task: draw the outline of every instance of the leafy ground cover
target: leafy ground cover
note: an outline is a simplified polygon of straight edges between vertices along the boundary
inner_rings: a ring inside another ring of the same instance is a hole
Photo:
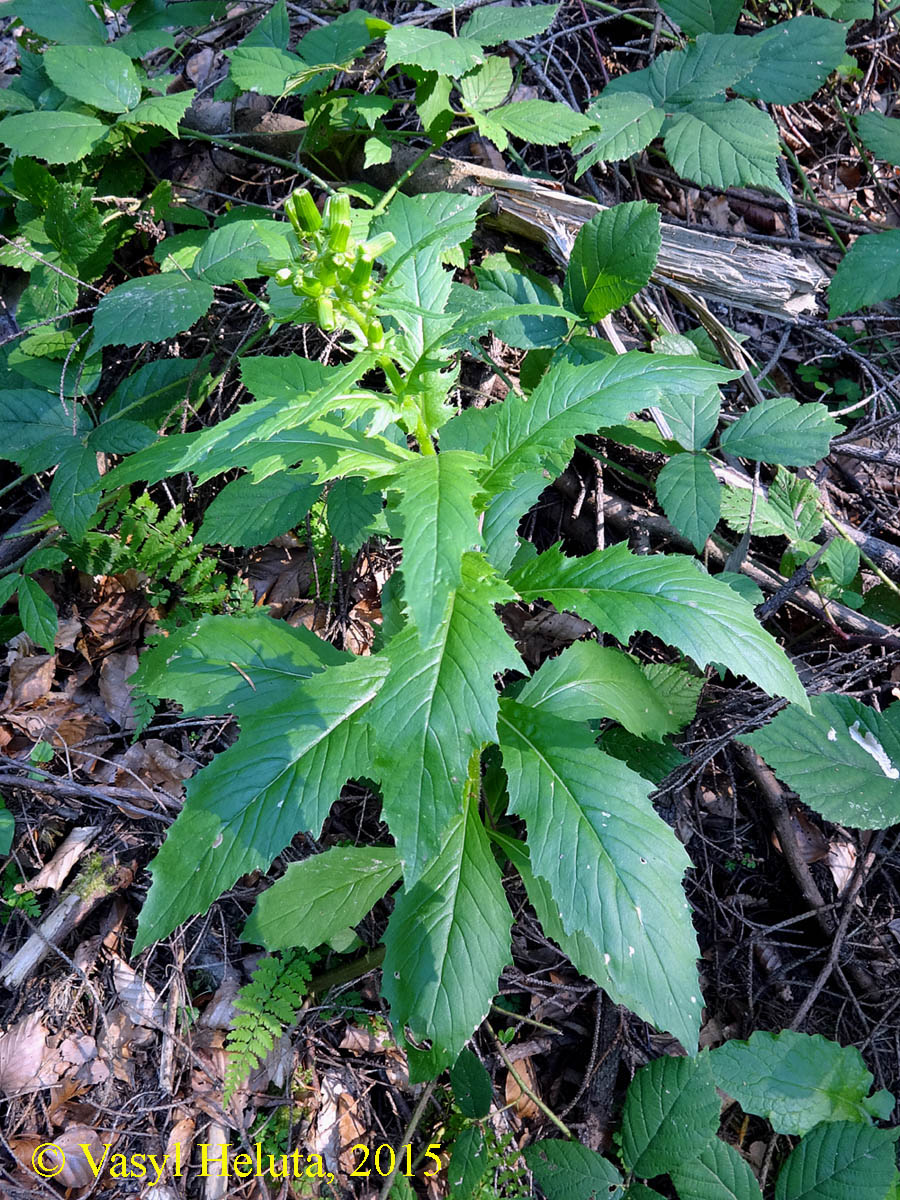
[[[7,12],[0,265],[7,279],[0,408],[5,533],[0,552],[5,691],[0,710],[6,1029],[0,1041],[9,1194],[33,1194],[36,1168],[79,1194],[129,1195],[157,1177],[154,1195],[585,1196],[890,1200],[896,1193],[896,840],[899,788],[897,447],[896,14],[878,3],[480,4],[311,9],[211,2],[17,3]],[[772,297],[742,276],[738,247],[756,247],[772,274]],[[510,223],[506,192],[532,203],[532,219]],[[781,304],[774,284],[794,275],[807,290]],[[698,256],[697,274],[668,266],[681,245]],[[561,186],[598,202],[570,215]],[[231,1176],[203,1170],[229,1148]],[[260,1182],[259,1161],[295,1162]]]

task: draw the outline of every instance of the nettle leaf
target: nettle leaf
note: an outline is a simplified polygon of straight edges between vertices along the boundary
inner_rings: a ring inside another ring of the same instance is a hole
[[[460,92],[468,109],[482,112],[501,104],[508,94],[513,82],[512,68],[508,59],[501,56],[491,56],[482,65],[469,72],[459,83]],[[475,14],[489,12],[489,9],[479,9]],[[504,13],[509,14],[512,10],[504,8]],[[533,12],[533,8],[520,11]]]
[[[651,1178],[671,1171],[701,1154],[717,1133],[720,1107],[707,1054],[695,1058],[673,1057],[664,1055],[637,1071],[628,1089],[623,1112],[621,1136],[622,1154],[627,1167],[643,1177]]]
[[[385,36],[385,71],[396,65],[408,65],[453,78],[459,78],[484,61],[484,56],[480,42],[465,37],[455,38],[440,31],[408,25],[392,27]]]
[[[620,307],[646,285],[655,266],[661,242],[659,210],[656,205],[639,201],[621,204],[596,214],[578,230],[565,277],[564,300],[566,306],[580,313],[592,322],[597,322]]]
[[[478,519],[471,499],[479,489],[475,473],[483,458],[460,451],[446,451],[438,455],[417,456],[391,479],[391,486],[401,490],[398,510],[403,522],[403,561],[404,594],[411,618],[424,642],[430,641],[444,617],[450,593],[456,589],[462,577],[462,556],[480,542]]]
[[[828,819],[864,829],[885,828],[897,822],[900,802],[900,704],[893,704],[883,714],[848,696],[820,695],[811,698],[809,713],[790,707],[779,713],[770,724],[739,740],[753,747],[807,805]]]
[[[733,32],[743,6],[742,0],[660,0],[660,6],[665,14],[685,33],[692,36],[704,33],[720,34]]]
[[[642,556],[631,553],[623,542],[578,558],[565,558],[557,545],[510,574],[510,582],[526,603],[544,599],[561,611],[571,610],[624,643],[638,630],[647,630],[687,654],[700,666],[710,662],[722,663],[737,674],[743,674],[774,695],[782,695],[806,707],[806,696],[790,661],[772,637],[759,624],[751,606],[726,585],[704,574],[693,559],[680,555]]]
[[[643,150],[660,132],[665,119],[665,110],[655,107],[650,98],[640,93],[626,91],[609,95],[605,93],[592,103],[585,115],[591,123],[590,130],[572,140],[571,147],[574,154],[581,155],[576,174],[577,179],[591,167],[599,163],[622,161]]]
[[[706,100],[697,102],[667,118],[664,128],[664,145],[669,161],[678,174],[691,181],[724,190],[736,186],[759,187],[786,198],[787,194],[778,176],[777,163],[779,144],[777,127],[768,115],[742,100],[729,101]]]
[[[120,344],[130,346],[149,341],[159,341],[188,329],[207,312],[214,299],[213,288],[204,281],[185,278],[176,272],[128,280],[103,296],[94,315],[94,352],[105,346]]]
[[[134,677],[135,684],[144,694],[160,699],[169,698],[181,705],[187,715],[207,716],[231,713],[238,717],[260,712],[288,697],[294,685],[329,667],[351,662],[353,658],[301,627],[295,628],[265,616],[255,615],[237,620],[228,616],[206,616],[194,625],[183,626],[141,655],[139,667]]]
[[[647,799],[652,785],[620,762],[595,749],[593,733],[586,727],[509,700],[502,700],[498,730],[503,764],[509,780],[510,809],[526,822],[532,870],[549,883],[564,932],[584,934],[600,952],[611,995],[690,1047],[696,1044],[700,1021],[696,942],[680,881],[690,862],[683,847]]]
[[[549,1200],[581,1200],[588,1197],[606,1197],[610,1200],[618,1200],[622,1190],[622,1177],[613,1164],[596,1152],[579,1142],[545,1138],[526,1148],[523,1155],[538,1184]]]
[[[678,1167],[671,1169],[670,1174],[680,1200],[762,1200],[762,1192],[750,1166],[733,1147],[715,1136],[695,1159],[682,1162]]]
[[[668,422],[675,440],[687,450],[700,451],[706,445],[717,427],[721,406],[721,394],[717,386],[706,386],[690,392],[664,394],[658,402],[658,406]]]
[[[65,164],[85,158],[107,135],[109,127],[93,116],[80,113],[59,110],[20,113],[4,118],[0,124],[0,142],[19,155],[25,155],[54,164]]]
[[[43,647],[52,655],[58,626],[58,619],[56,610],[51,599],[34,579],[26,575],[18,577],[18,609],[23,628],[32,641]]]
[[[744,77],[756,62],[760,50],[754,39],[726,34],[700,34],[695,43],[682,50],[668,51],[660,54],[648,68],[632,72],[611,81],[604,90],[605,95],[627,92],[640,92],[648,95],[657,107],[667,111],[720,95]]]
[[[823,518],[819,509],[818,490],[813,481],[800,479],[783,467],[779,467],[773,482],[769,487],[767,496],[760,490],[754,511],[753,532],[755,536],[785,536],[792,542],[812,540],[822,530]],[[748,525],[752,500],[752,488],[725,487],[722,499],[722,514],[731,529],[742,534]]]
[[[119,114],[126,112],[137,104],[141,96],[141,85],[131,59],[125,54],[111,46],[89,45],[60,45],[48,47],[43,54],[43,65],[52,83],[67,95],[104,112]]]
[[[566,142],[588,130],[590,123],[584,116],[562,103],[536,99],[532,100],[514,101],[491,114],[493,119],[509,134],[536,145],[556,145]]]
[[[302,72],[305,65],[301,59],[285,50],[269,45],[242,45],[224,51],[230,62],[230,77],[237,88],[270,96],[281,96],[285,91],[290,80]]]
[[[702,454],[683,453],[672,456],[663,468],[656,480],[656,493],[666,515],[675,527],[701,552],[719,519],[721,506],[721,487],[713,472],[708,457]]]
[[[323,671],[283,692],[278,702],[241,720],[241,738],[187,784],[187,800],[150,868],[154,880],[142,911],[135,953],[167,933],[190,915],[206,912],[210,904],[247,872],[267,869],[275,855],[301,830],[317,833],[346,780],[366,774],[370,758],[365,724],[358,714],[372,701],[384,681],[388,666],[384,657],[372,656]],[[196,862],[195,870],[185,869],[186,862]]]
[[[510,7],[506,5],[494,4],[477,9],[460,29],[461,36],[476,42],[485,47],[498,45],[511,41],[519,41],[541,34],[550,28],[559,10],[559,4],[530,4],[519,7]]]
[[[203,542],[242,547],[264,545],[297,526],[320,496],[321,490],[310,475],[297,470],[274,474],[260,481],[246,475],[225,485],[206,510],[198,536]]]
[[[857,238],[838,266],[829,286],[829,317],[834,318],[876,304],[900,294],[900,230],[892,229],[879,234]],[[0,124],[0,141],[2,136],[7,121]]]
[[[749,74],[740,80],[737,89],[742,95],[781,105],[786,105],[809,99],[824,83],[828,77],[839,65],[845,54],[846,30],[836,22],[808,15],[803,15],[775,25],[754,36],[752,41],[759,54],[758,61]]]
[[[662,396],[682,397],[735,377],[735,373],[695,359],[632,352],[619,356],[609,356],[602,361],[575,366],[565,361],[554,362],[527,401],[513,396],[504,401],[486,452],[490,465],[481,482],[490,495],[509,487],[524,471],[540,466],[561,473],[573,451],[575,436],[621,423],[634,410],[659,403]]]
[[[492,574],[480,556],[469,554],[463,558],[461,585],[456,589],[433,636],[424,639],[414,626],[407,626],[392,638],[384,651],[391,668],[384,690],[368,714],[376,745],[375,769],[382,786],[384,816],[402,856],[407,887],[418,881],[426,862],[438,851],[447,824],[462,811],[463,790],[471,757],[484,743],[495,740],[498,699],[493,679],[495,673],[521,667],[521,661],[492,606],[513,599],[515,594]]]
[[[15,14],[33,32],[48,40],[68,43],[72,46],[101,45],[106,41],[107,35],[103,24],[84,0],[68,0],[48,6],[43,0],[16,0],[9,8],[9,15]]]
[[[356,926],[401,876],[401,866],[396,851],[390,847],[336,847],[287,866],[284,876],[262,893],[241,933],[242,939],[263,946],[270,951],[300,947],[313,950],[346,928]]]
[[[843,1047],[820,1036],[785,1030],[777,1034],[755,1031],[748,1041],[729,1041],[711,1053],[710,1060],[716,1085],[740,1104],[744,1112],[764,1117],[771,1122],[774,1132],[802,1136],[821,1122],[854,1121],[869,1124],[871,1117],[863,1102],[872,1087],[873,1076],[867,1069],[860,1053],[855,1047]]]
[[[178,126],[196,96],[196,89],[190,89],[184,92],[168,95],[147,97],[120,117],[117,123],[134,125],[139,127],[150,126],[163,127],[175,137],[179,134]]]
[[[500,875],[474,801],[470,798],[444,831],[437,853],[413,886],[407,882],[397,897],[386,933],[382,989],[390,1004],[392,1024],[409,1042],[410,1081],[432,1078],[456,1059],[465,1043],[487,1014],[503,967],[511,962],[510,937],[512,918]],[[428,1050],[415,1049],[415,1044],[430,1043]]]
[[[259,276],[258,263],[260,259],[268,258],[284,260],[289,258],[290,250],[287,235],[289,227],[285,222],[261,220],[235,220],[210,232],[193,264],[194,273],[211,284],[223,284]]]
[[[817,1200],[821,1197],[852,1197],[856,1200],[884,1200],[896,1173],[894,1144],[898,1135],[898,1129],[877,1129],[871,1126],[837,1122],[821,1124],[807,1134],[786,1160],[777,1181],[774,1200]]]
[[[888,117],[876,111],[870,111],[862,114],[856,118],[856,126],[860,137],[866,147],[879,158],[895,166],[900,166],[900,121],[895,117]]]
[[[830,541],[824,553],[822,561],[835,583],[844,586],[849,586],[860,569],[860,552],[858,546],[839,536]]]
[[[833,419],[824,405],[816,403],[801,404],[789,397],[765,398],[725,430],[720,439],[721,449],[733,455],[791,466],[811,465],[828,454],[831,438],[843,432],[842,426]]]
[[[661,683],[671,684],[666,675],[648,675],[638,662],[620,650],[588,641],[574,643],[557,656],[546,660],[515,697],[520,703],[570,721],[584,721],[610,717],[638,736],[659,741],[666,735],[677,731],[684,725],[682,706],[676,711],[670,705],[670,699]],[[665,668],[680,678],[691,678],[676,668]],[[695,701],[699,689],[691,688]]]
[[[289,17],[285,0],[277,0],[266,14],[242,41],[240,45],[249,46],[272,46],[279,49],[286,49],[290,34]]]
[[[54,514],[68,534],[75,540],[81,540],[87,531],[97,510],[101,496],[99,489],[93,490],[99,478],[96,451],[78,441],[74,441],[63,451],[50,488],[50,497]]]

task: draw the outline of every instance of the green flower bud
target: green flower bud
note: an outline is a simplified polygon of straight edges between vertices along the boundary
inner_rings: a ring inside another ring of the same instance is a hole
[[[312,197],[307,190],[296,190],[285,202],[285,213],[297,233],[314,233],[322,226],[322,219]]]
[[[370,348],[376,350],[382,348],[384,344],[384,331],[381,322],[376,318],[370,321],[367,331],[367,340]]]
[[[361,255],[365,261],[371,262],[382,256],[396,244],[396,238],[392,233],[385,231],[363,243],[360,248]]]
[[[276,274],[274,278],[278,285],[283,286],[290,284],[292,282],[294,275],[293,269],[289,267],[282,267]]]
[[[365,288],[368,284],[371,278],[372,268],[372,263],[359,255],[354,264],[353,269],[349,277],[349,283],[355,288]]]
[[[324,218],[326,227],[330,230],[334,230],[345,224],[349,230],[351,215],[350,197],[345,194],[337,194],[329,197],[326,204]]]
[[[324,296],[320,296],[317,302],[317,323],[322,330],[326,332],[333,331],[337,326],[333,304],[329,298]]]

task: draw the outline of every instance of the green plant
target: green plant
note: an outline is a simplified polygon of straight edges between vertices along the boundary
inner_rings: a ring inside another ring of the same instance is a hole
[[[295,1022],[311,977],[311,966],[316,956],[294,952],[283,955],[261,958],[254,970],[251,981],[240,990],[235,1000],[236,1014],[226,1041],[227,1061],[223,1102],[228,1104],[236,1089],[244,1085],[251,1074],[272,1050],[277,1039]]]
[[[0,898],[2,905],[0,912],[0,924],[7,925],[16,909],[20,909],[28,916],[34,919],[40,916],[40,908],[35,893],[29,890],[17,890],[24,880],[14,862],[8,862],[0,876]],[[11,838],[13,831],[11,827],[9,833]]]
[[[757,1032],[746,1042],[732,1041],[694,1058],[659,1057],[636,1073],[626,1093],[621,1129],[616,1136],[622,1170],[576,1141],[545,1139],[525,1149],[524,1156],[548,1200],[560,1200],[596,1194],[651,1200],[660,1195],[644,1182],[667,1174],[681,1200],[730,1196],[738,1200],[762,1200],[762,1191],[748,1163],[730,1143],[718,1136],[720,1105],[716,1087],[739,1103],[745,1113],[767,1118],[776,1132],[801,1139],[779,1162],[775,1200],[810,1200],[827,1195],[831,1200],[891,1200],[898,1178],[894,1147],[899,1131],[875,1127],[873,1119],[888,1120],[894,1107],[894,1097],[884,1090],[869,1095],[873,1080],[858,1051],[815,1036],[786,1031],[776,1035]]]
[[[501,1137],[487,1119],[492,1105],[492,1085],[487,1071],[471,1050],[465,1049],[449,1072],[453,1101],[447,1123],[446,1139],[450,1141],[450,1159],[447,1171],[450,1196],[455,1200],[487,1200],[491,1197],[501,1197],[505,1200],[518,1200],[530,1196],[520,1151],[514,1142],[512,1129]]]

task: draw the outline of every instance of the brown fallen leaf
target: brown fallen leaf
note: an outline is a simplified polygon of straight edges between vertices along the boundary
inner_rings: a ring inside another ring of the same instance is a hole
[[[0,1035],[0,1093],[10,1097],[38,1090],[57,1082],[59,1073],[57,1069],[60,1059],[53,1040],[38,1011],[31,1013]]]
[[[162,1022],[162,1007],[153,988],[143,979],[121,958],[116,955],[113,959],[113,983],[123,1010],[130,1020],[136,1025],[142,1025],[152,1028],[159,1028]]]
[[[829,843],[823,832],[800,809],[792,809],[790,813],[792,831],[802,860],[809,864],[827,859],[829,852]],[[782,854],[782,849],[777,836],[773,831],[771,837],[773,845],[778,852]]]
[[[114,652],[106,656],[101,662],[99,675],[98,690],[110,717],[122,730],[129,732],[135,728],[136,722],[132,693],[132,685],[126,682],[138,667],[138,655],[132,650]]]
[[[36,654],[23,657],[18,657],[10,664],[7,689],[0,705],[0,711],[23,707],[46,695],[50,692],[54,679],[57,664],[55,655]]]
[[[74,1125],[65,1130],[54,1139],[56,1145],[65,1156],[65,1162],[61,1171],[54,1177],[54,1181],[65,1188],[85,1188],[95,1182],[95,1175],[88,1158],[88,1153],[97,1165],[104,1157],[105,1147],[104,1143],[111,1143],[111,1137],[105,1134],[102,1138],[93,1128],[83,1125]],[[83,1147],[87,1146],[87,1153]]]
[[[523,1120],[530,1120],[539,1116],[540,1110],[534,1102],[522,1089],[512,1072],[508,1071],[506,1076],[505,1089],[505,1097],[507,1105],[511,1106],[519,1118]],[[515,1072],[535,1095],[539,1095],[536,1073],[532,1058],[523,1058],[515,1063]]]

